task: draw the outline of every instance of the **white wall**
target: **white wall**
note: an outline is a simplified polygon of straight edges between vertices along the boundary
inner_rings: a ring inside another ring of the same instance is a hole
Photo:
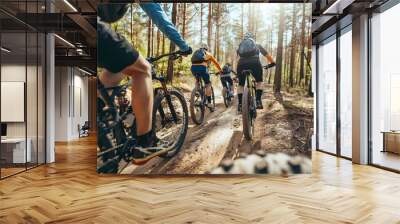
[[[85,121],[88,121],[88,78],[83,76],[84,74],[75,68],[69,67],[56,67],[56,80],[55,84],[56,88],[55,95],[55,117],[56,123],[55,141],[70,141],[79,137],[78,128],[78,124],[83,125]]]

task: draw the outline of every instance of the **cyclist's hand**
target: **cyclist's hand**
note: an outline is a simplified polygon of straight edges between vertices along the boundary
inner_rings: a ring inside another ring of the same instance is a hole
[[[274,61],[273,63],[271,63],[264,67],[267,68],[265,69],[271,68],[277,65],[276,64]]]
[[[181,51],[180,53],[182,56],[186,56],[192,54],[192,49],[190,46],[189,49],[185,51]]]
[[[154,57],[149,57],[145,59],[150,63],[153,63],[155,59]]]

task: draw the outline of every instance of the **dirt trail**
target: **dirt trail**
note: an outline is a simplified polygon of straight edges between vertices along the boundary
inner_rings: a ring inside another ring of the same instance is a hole
[[[129,165],[124,169],[122,173],[129,174],[201,174],[209,171],[218,165],[222,159],[228,158],[233,159],[239,156],[240,153],[251,153],[261,149],[267,152],[284,152],[290,154],[310,154],[304,149],[312,126],[312,98],[305,98],[296,94],[283,93],[283,101],[279,102],[270,91],[267,91],[263,98],[264,109],[259,111],[256,121],[255,134],[254,139],[250,141],[245,140],[242,135],[241,116],[236,114],[236,102],[229,108],[225,108],[222,102],[219,89],[216,93],[217,110],[211,113],[207,111],[205,121],[202,125],[198,126],[190,123],[188,133],[183,148],[175,157],[170,159],[156,158],[141,166]],[[266,86],[266,89],[270,90],[271,86]]]

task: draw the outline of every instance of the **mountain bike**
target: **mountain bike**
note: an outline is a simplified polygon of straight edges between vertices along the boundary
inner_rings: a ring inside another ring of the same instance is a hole
[[[195,87],[192,91],[190,101],[190,113],[192,121],[196,124],[199,125],[203,123],[205,114],[205,110],[207,103],[207,98],[205,94],[205,84],[202,78],[198,77],[196,77],[196,83]],[[215,109],[215,97],[213,88],[211,85],[211,92],[212,90],[211,99],[211,107],[209,108],[212,113]],[[212,75],[212,73],[209,74]]]
[[[256,82],[252,74],[252,70],[244,70],[243,69],[242,74],[246,76],[246,82],[244,88],[242,99],[242,113],[243,133],[244,135],[247,140],[251,140],[253,138],[254,130],[254,123],[257,116],[256,103]],[[267,69],[273,66],[269,65],[266,65],[268,66],[264,66],[264,69]]]
[[[233,94],[233,86],[231,86],[229,82],[225,80],[226,86],[228,86],[228,88],[224,87],[223,86],[222,92],[223,100],[226,107],[227,108],[232,105],[233,96],[232,92]]]
[[[97,100],[98,147],[97,156],[97,171],[100,173],[116,173],[122,169],[121,161],[125,161],[124,165],[128,163],[133,159],[133,155],[136,145],[136,122],[131,103],[127,97],[130,84],[129,82],[116,87],[106,88],[98,81],[98,88],[99,96]],[[188,108],[183,94],[179,91],[175,89],[167,87],[167,78],[162,74],[158,76],[154,63],[162,58],[166,57],[175,60],[181,57],[180,51],[146,59],[152,64],[152,79],[158,82],[160,85],[154,89],[154,98],[152,127],[155,133],[155,137],[159,139],[162,144],[158,146],[163,153],[159,157],[169,158],[175,156],[181,148],[185,139],[188,127]]]

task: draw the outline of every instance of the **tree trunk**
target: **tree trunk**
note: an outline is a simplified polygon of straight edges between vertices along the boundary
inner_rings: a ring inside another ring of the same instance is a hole
[[[284,42],[283,55],[283,64],[282,62],[283,69],[282,67],[283,73],[283,81],[284,85],[288,85],[289,83],[289,63],[290,55],[288,47],[289,44],[288,39],[288,29],[287,31],[285,27],[286,32],[285,30],[284,33],[284,39],[283,44]]]
[[[165,54],[165,36],[166,35],[162,34],[162,43],[161,54]]]
[[[151,26],[152,22],[150,18],[148,21],[148,26],[147,41],[147,57],[150,57],[151,53]]]
[[[242,2],[241,7],[241,35],[240,39],[243,39],[244,35],[244,5]]]
[[[183,39],[185,39],[186,33],[186,13],[187,7],[186,3],[183,3],[183,14],[182,29],[182,35]]]
[[[166,35],[162,34],[162,45],[161,54],[165,54],[165,36]],[[164,3],[164,11],[167,12],[168,10],[168,4],[166,3]]]
[[[131,33],[130,38],[131,36],[130,40],[131,38],[131,44],[135,43],[134,42],[133,37],[133,4],[131,4],[130,9],[130,29]]]
[[[307,58],[307,63],[311,64],[309,63],[311,63],[312,51],[312,36],[310,32],[309,31],[308,37],[307,49],[308,48],[307,56],[306,60]]]
[[[292,26],[291,30],[292,32],[291,43],[291,51],[290,62],[289,85],[292,89],[294,85],[294,71],[295,61],[296,37],[296,8],[294,3],[293,6],[292,22]]]
[[[151,56],[153,56],[155,54],[154,49],[154,26],[152,22],[151,27]]]
[[[216,27],[216,31],[215,48],[216,48],[215,51],[217,61],[220,61],[220,29],[220,8],[221,4],[217,4]]]
[[[272,54],[273,48],[273,25],[271,25],[270,34],[270,52],[268,53]],[[271,84],[272,70],[273,69],[269,69],[269,73],[268,84]],[[271,24],[274,24],[274,18],[271,18],[272,22]]]
[[[307,55],[307,62],[309,69],[309,77],[308,90],[308,94],[309,96],[313,96],[312,87],[312,77],[311,66],[312,48],[312,38],[311,31],[309,31],[308,38],[308,42],[307,46],[308,50]]]
[[[300,69],[300,83],[303,78],[304,80],[304,68],[305,50],[305,16],[306,18],[305,11],[305,4],[303,4],[302,9],[302,13],[301,36],[301,52]]]
[[[156,39],[157,37],[157,42],[156,47],[157,45],[156,52],[157,57],[160,53],[160,43],[161,33],[159,29],[157,29],[157,35]]]
[[[211,46],[211,42],[212,28],[212,3],[209,3],[208,6],[208,30],[207,43],[210,49]]]
[[[174,68],[173,60],[171,59],[168,60],[167,74],[167,78],[168,82],[172,82],[173,78]],[[173,24],[176,25],[177,13],[177,3],[173,3],[172,9],[172,13],[171,18]],[[170,52],[171,52],[175,51],[175,45],[171,40],[170,45]]]
[[[254,34],[254,28],[253,24],[254,25],[252,17],[252,7],[251,3],[248,3],[248,28],[250,32]]]
[[[200,8],[200,42],[202,45],[203,41],[203,3],[200,3],[201,7]]]
[[[285,20],[284,15],[284,8],[281,4],[280,6],[279,21],[278,40],[277,54],[276,63],[277,63],[276,68],[274,82],[274,92],[276,93],[280,93],[281,89],[282,66],[282,62],[283,40],[283,36]]]

